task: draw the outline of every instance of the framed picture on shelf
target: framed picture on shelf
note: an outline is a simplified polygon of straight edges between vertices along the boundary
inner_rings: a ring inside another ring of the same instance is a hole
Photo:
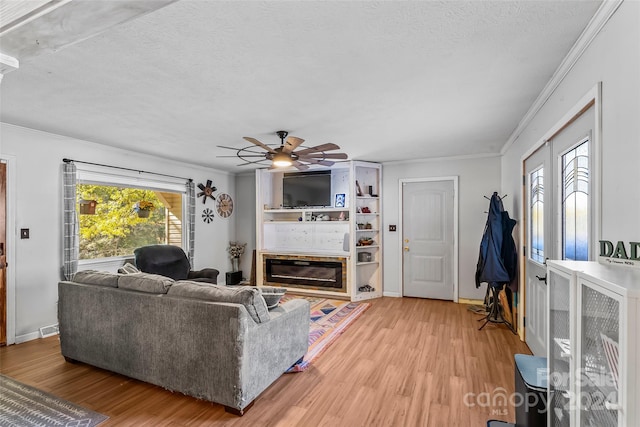
[[[356,190],[357,196],[362,196],[363,194],[360,186],[358,181],[356,179]]]
[[[335,196],[335,207],[345,207],[345,194],[343,193],[337,193]]]

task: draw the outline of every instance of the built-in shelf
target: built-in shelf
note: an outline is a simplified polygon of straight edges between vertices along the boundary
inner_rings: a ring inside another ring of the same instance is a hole
[[[357,262],[356,265],[360,266],[367,265],[371,265],[378,264],[378,261],[370,261],[366,262]]]
[[[297,224],[301,223],[310,224],[324,224],[343,225],[348,226],[349,224],[348,220],[340,220],[327,221],[325,220],[319,221],[289,220],[266,219],[265,219],[264,223],[290,223]],[[361,230],[364,231],[366,230]]]
[[[303,212],[347,212],[350,210],[347,208],[334,208],[330,207],[324,208],[297,208],[275,209],[265,209],[263,212],[267,214],[272,213],[282,213]]]
[[[257,170],[256,175],[257,197],[256,201],[257,231],[256,281],[259,286],[263,284],[265,275],[263,260],[266,255],[273,254],[294,256],[299,255],[322,257],[341,257],[347,261],[343,280],[347,281],[347,291],[341,293],[329,290],[296,288],[295,293],[347,298],[353,301],[382,297],[382,248],[381,178],[382,166],[376,163],[351,161],[337,163],[330,168],[312,167],[314,169],[331,171],[331,191],[332,195],[344,194],[344,206],[282,208],[284,202],[282,182],[286,173],[296,171],[292,168],[285,170]],[[374,256],[362,259],[373,259],[368,262],[357,262],[358,254],[370,250]],[[358,241],[366,237],[373,239],[376,244],[357,246]],[[357,184],[363,190],[371,190],[376,196],[365,194],[357,197]],[[376,290],[369,292],[359,292],[358,287],[369,285]],[[358,224],[370,224],[370,228],[358,229]],[[328,219],[318,221],[319,216]],[[358,212],[363,209],[369,213]]]

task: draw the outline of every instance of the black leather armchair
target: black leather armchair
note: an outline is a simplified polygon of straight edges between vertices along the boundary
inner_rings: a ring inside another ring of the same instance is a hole
[[[134,249],[134,256],[136,267],[143,272],[161,275],[177,280],[189,280],[206,282],[216,284],[219,273],[217,269],[210,268],[194,271],[190,269],[191,267],[188,259],[185,253],[180,247],[171,245],[150,245]]]

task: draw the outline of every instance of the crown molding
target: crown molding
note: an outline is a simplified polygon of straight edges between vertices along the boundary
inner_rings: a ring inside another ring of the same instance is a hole
[[[431,157],[411,159],[386,161],[380,162],[382,165],[405,164],[417,163],[447,161],[464,160],[468,160],[486,158],[500,157],[502,155],[499,153],[482,153],[478,154],[474,154],[462,155],[451,156]]]
[[[623,2],[625,0],[604,0],[579,37],[558,67],[549,81],[538,96],[530,108],[521,120],[502,148],[499,154],[504,155],[537,114],[584,53],[598,34]]]

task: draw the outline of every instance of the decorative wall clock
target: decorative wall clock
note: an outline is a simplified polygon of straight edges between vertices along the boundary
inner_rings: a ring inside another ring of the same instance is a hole
[[[207,180],[205,185],[201,184],[203,183],[198,184],[198,188],[202,191],[197,194],[197,197],[202,197],[202,201],[205,205],[207,198],[212,198],[210,199],[215,200],[215,198],[212,193],[218,189],[212,185],[212,181],[211,180]]]
[[[207,224],[212,222],[214,218],[214,214],[213,210],[209,209],[210,208],[205,208],[202,213],[202,218],[205,223],[207,223]]]
[[[228,218],[232,214],[233,210],[233,200],[229,195],[224,193],[220,193],[216,199],[216,209],[219,216],[223,218]]]

